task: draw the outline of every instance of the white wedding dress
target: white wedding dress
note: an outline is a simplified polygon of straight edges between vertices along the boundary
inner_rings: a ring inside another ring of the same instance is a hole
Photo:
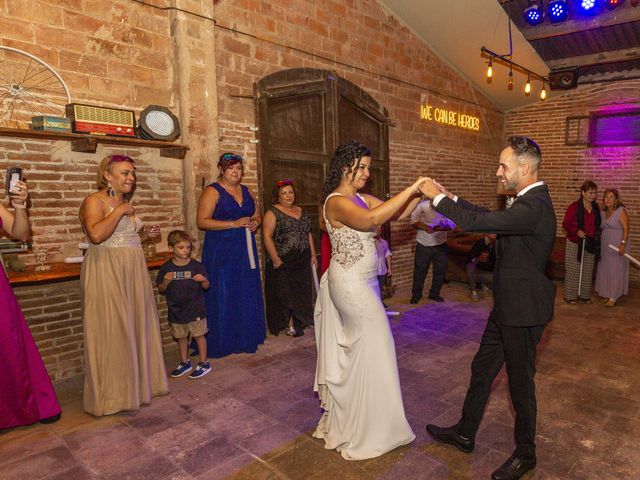
[[[326,449],[336,449],[347,460],[361,460],[376,457],[414,440],[415,436],[405,417],[396,360],[395,347],[388,321],[379,293],[376,272],[375,233],[358,231],[346,226],[334,229],[324,216],[332,246],[331,264],[321,279],[320,289],[315,308],[315,332],[318,355],[314,390],[318,392],[324,411],[313,437],[324,438]]]

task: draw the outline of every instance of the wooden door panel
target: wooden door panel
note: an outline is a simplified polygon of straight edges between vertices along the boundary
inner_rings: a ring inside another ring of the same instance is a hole
[[[341,144],[353,140],[357,140],[366,145],[371,150],[372,158],[380,160],[385,158],[382,152],[381,132],[380,123],[365,111],[360,108],[346,98],[341,95],[338,110],[339,120],[338,143]]]
[[[296,151],[325,154],[327,150],[324,120],[325,101],[323,93],[312,93],[303,95],[293,95],[285,97],[268,99],[268,127],[266,131],[266,139],[269,148],[288,149]]]

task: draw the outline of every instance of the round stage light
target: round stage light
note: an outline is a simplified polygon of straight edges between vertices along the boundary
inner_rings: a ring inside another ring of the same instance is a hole
[[[547,13],[549,18],[552,23],[558,23],[566,20],[568,16],[568,8],[566,0],[553,0],[548,3],[547,8]]]
[[[180,135],[180,127],[178,119],[170,110],[165,107],[154,105],[150,105],[141,112],[137,129],[140,137],[152,140],[175,141]]]
[[[534,1],[530,1],[528,7],[524,10],[523,15],[526,22],[533,26],[540,24],[543,20],[543,10],[541,6],[540,2]]]
[[[597,12],[598,8],[597,10],[596,0],[580,0],[579,4],[578,2],[578,7],[581,13],[588,15],[593,15]]]

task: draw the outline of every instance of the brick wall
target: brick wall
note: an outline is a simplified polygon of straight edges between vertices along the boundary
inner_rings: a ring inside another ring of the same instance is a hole
[[[526,135],[539,142],[543,155],[542,178],[548,183],[558,218],[558,234],[564,236],[561,226],[562,219],[567,206],[579,198],[579,188],[585,179],[595,180],[601,194],[605,188],[617,188],[630,216],[630,254],[637,254],[640,237],[638,209],[640,202],[640,146],[624,147],[590,148],[585,145],[571,146],[565,145],[565,117],[587,115],[591,112],[601,112],[630,107],[636,108],[640,107],[640,79],[585,86],[556,95],[544,102],[540,102],[511,111],[505,117],[505,135]],[[630,267],[630,279],[636,283],[640,281],[640,270]]]
[[[217,150],[216,122],[215,72],[213,22],[204,17],[211,17],[211,1],[146,0],[147,5],[129,0],[28,0],[10,1],[0,0],[0,45],[21,49],[45,60],[62,76],[70,89],[72,101],[127,108],[139,112],[149,104],[165,105],[179,116],[182,128],[180,141],[191,148],[185,160],[162,158],[156,148],[122,148],[100,145],[96,154],[73,153],[68,142],[36,141],[0,136],[0,172],[10,165],[23,167],[30,189],[33,248],[48,251],[47,262],[63,261],[63,257],[80,254],[77,245],[83,239],[78,218],[78,209],[83,198],[94,191],[96,167],[104,155],[115,153],[128,154],[137,160],[139,182],[133,204],[143,221],[161,224],[163,240],[158,249],[163,251],[167,232],[175,228],[186,228],[195,233],[195,205],[199,192],[195,185],[212,176],[210,158]],[[15,288],[17,295],[52,378],[58,380],[78,374],[81,370],[82,349],[81,318],[78,281]],[[34,263],[33,253],[21,255],[26,264]],[[166,309],[160,301],[160,315],[166,328]],[[166,348],[175,347],[164,332]],[[177,4],[193,13],[185,13],[174,8]]]
[[[478,91],[433,53],[425,44],[374,0],[330,0],[326,1],[286,0],[260,1],[256,0],[234,1],[221,0],[215,6],[218,75],[218,96],[221,148],[238,151],[249,159],[246,181],[254,189],[258,188],[255,145],[248,143],[255,136],[248,128],[257,124],[252,96],[254,82],[269,74],[286,69],[300,67],[329,69],[362,88],[387,109],[393,126],[390,130],[390,193],[396,193],[411,183],[418,174],[431,175],[439,179],[452,190],[462,192],[471,200],[492,206],[495,202],[494,167],[503,137],[503,115]],[[409,287],[411,280],[413,247],[415,234],[406,220],[392,226],[394,282],[401,288]],[[482,126],[479,133],[422,122],[419,118],[420,104],[423,99],[436,106],[481,117]]]

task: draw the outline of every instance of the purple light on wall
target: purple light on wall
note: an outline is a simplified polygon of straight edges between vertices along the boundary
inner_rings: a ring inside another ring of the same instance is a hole
[[[603,111],[590,113],[589,130],[589,146],[593,147],[608,146],[623,146],[640,145],[640,109],[624,109],[620,107],[616,107]]]

